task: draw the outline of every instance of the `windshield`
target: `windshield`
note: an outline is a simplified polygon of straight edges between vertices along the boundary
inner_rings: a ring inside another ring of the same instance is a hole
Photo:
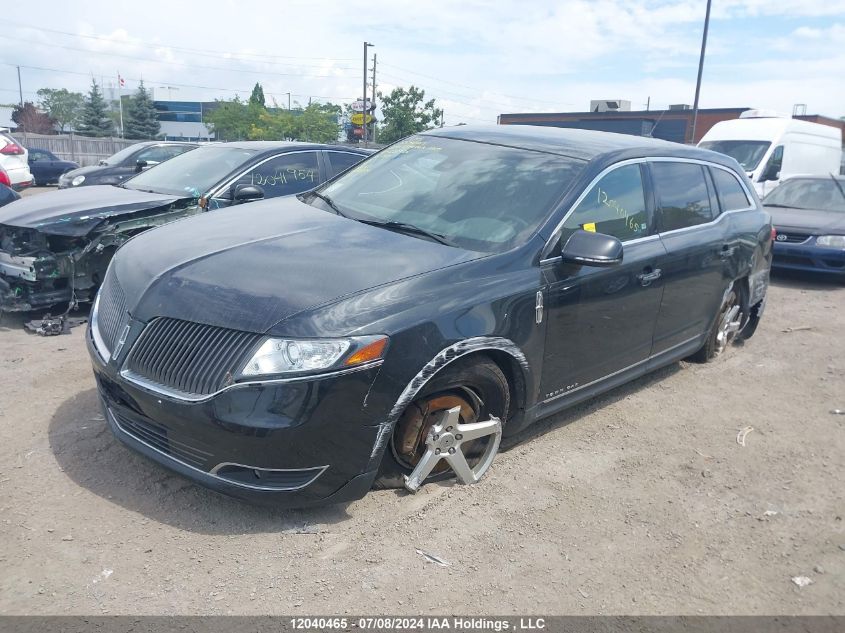
[[[359,220],[403,223],[443,237],[456,246],[479,251],[502,251],[526,240],[549,214],[558,198],[584,166],[584,161],[551,154],[441,137],[419,135],[404,140],[389,147],[347,172],[320,192],[330,198],[340,212]]]
[[[724,154],[733,158],[748,172],[753,171],[759,164],[771,143],[764,141],[722,140],[720,141],[705,141],[700,143],[699,147]]]
[[[845,179],[835,182],[833,178],[815,178],[811,179],[794,179],[786,180],[764,198],[763,205],[789,207],[799,209],[828,211],[845,213]]]
[[[255,154],[255,150],[251,150],[220,145],[208,145],[179,155],[149,169],[126,181],[123,186],[127,188],[166,194],[200,196],[208,192],[233,171],[251,159]]]
[[[133,154],[142,149],[146,145],[140,144],[134,144],[121,150],[109,157],[101,161],[101,164],[112,166],[117,166]]]

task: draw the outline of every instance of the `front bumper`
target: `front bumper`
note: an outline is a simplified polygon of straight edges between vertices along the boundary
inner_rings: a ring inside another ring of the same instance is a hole
[[[105,364],[93,344],[89,326],[87,340],[104,415],[114,435],[126,445],[167,468],[206,487],[245,500],[285,507],[300,507],[353,500],[362,497],[370,488],[377,472],[370,467],[370,456],[377,438],[379,414],[386,416],[388,411],[374,411],[364,403],[379,372],[378,366],[339,376],[329,376],[308,381],[251,385],[230,389],[202,402],[181,401],[150,391],[122,378],[114,361]]]
[[[794,270],[845,276],[845,250],[815,246],[812,242],[816,238],[809,238],[810,244],[792,244],[775,242],[773,248],[773,268]]]
[[[70,273],[67,269],[67,258],[60,258],[52,255],[28,256],[16,256],[0,250],[0,312],[31,311],[71,301],[73,295],[70,285]],[[82,298],[89,298],[85,291],[79,291]]]

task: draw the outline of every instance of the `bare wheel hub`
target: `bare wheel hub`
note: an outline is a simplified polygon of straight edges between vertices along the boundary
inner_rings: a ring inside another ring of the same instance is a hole
[[[735,337],[740,330],[742,325],[741,307],[737,302],[737,297],[736,292],[732,290],[721,315],[716,337],[715,353],[719,354],[723,352]]]

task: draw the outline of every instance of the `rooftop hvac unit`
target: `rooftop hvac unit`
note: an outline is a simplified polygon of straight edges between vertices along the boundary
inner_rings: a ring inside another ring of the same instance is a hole
[[[669,105],[669,111],[681,111],[688,110],[690,109],[690,105],[686,104],[671,104],[673,105]]]
[[[599,113],[602,112],[610,112],[631,111],[631,102],[627,100],[614,99],[616,100],[591,100],[590,105],[590,111]]]

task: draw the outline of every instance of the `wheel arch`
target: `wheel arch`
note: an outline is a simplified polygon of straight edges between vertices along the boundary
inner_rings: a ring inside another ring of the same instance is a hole
[[[517,406],[513,409],[519,415],[524,409],[525,403],[526,387],[531,369],[525,354],[512,340],[500,337],[483,336],[461,340],[443,349],[437,355],[424,365],[403,390],[387,417],[381,424],[370,457],[369,468],[377,467],[395,424],[405,409],[431,380],[445,370],[455,361],[477,355],[492,360],[504,374],[508,382],[511,397],[516,396]]]

